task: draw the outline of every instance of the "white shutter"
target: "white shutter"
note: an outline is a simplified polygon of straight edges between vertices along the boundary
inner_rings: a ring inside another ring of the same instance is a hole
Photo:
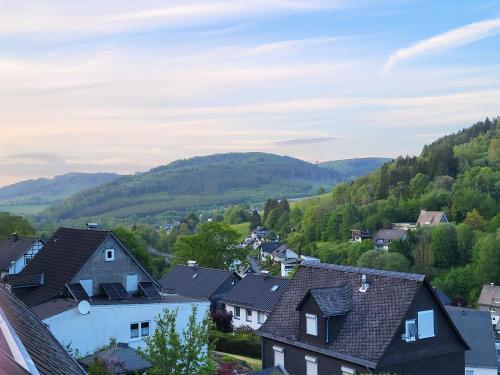
[[[306,320],[306,333],[310,335],[317,336],[317,316],[312,314],[305,314]]]
[[[284,369],[284,352],[282,347],[273,346],[274,356],[274,366],[276,366],[281,365]]]
[[[434,323],[434,314],[433,310],[428,310],[426,311],[422,311],[418,312],[418,324],[417,322],[418,330],[418,335],[419,339],[434,337],[435,336]]]

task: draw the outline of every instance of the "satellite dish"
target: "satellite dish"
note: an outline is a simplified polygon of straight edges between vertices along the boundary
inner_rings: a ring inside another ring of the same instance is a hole
[[[78,310],[80,314],[85,315],[90,313],[91,306],[89,302],[85,300],[82,300],[78,305]]]

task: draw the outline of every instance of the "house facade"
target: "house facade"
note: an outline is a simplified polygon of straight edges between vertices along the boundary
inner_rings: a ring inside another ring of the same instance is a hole
[[[236,328],[244,326],[248,326],[255,330],[259,329],[266,320],[269,315],[283,293],[288,283],[287,279],[272,276],[265,274],[255,275],[257,274],[249,274],[242,279],[222,300],[221,302],[225,304],[227,311],[232,313],[233,319],[233,326]]]
[[[372,236],[370,232],[364,231],[357,229],[352,229],[351,232],[350,242],[355,243],[359,243],[363,241],[364,240],[370,240]]]
[[[483,285],[480,296],[478,302],[478,306],[479,310],[486,311],[490,313],[492,325],[496,327],[500,320],[500,286],[496,286],[493,282],[492,284]]]
[[[210,303],[206,300],[183,297],[176,295],[166,296],[159,293],[161,287],[157,283],[112,232],[106,231],[60,228],[49,240],[44,248],[22,272],[16,275],[10,275],[7,281],[16,295],[28,305],[46,325],[61,344],[72,349],[75,354],[86,355],[109,343],[112,339],[129,344],[133,349],[144,345],[144,339],[153,333],[155,328],[155,319],[166,310],[178,310],[178,324],[180,329],[190,315],[193,304],[198,307],[198,319],[208,311]]]
[[[379,250],[388,251],[390,244],[394,241],[403,241],[407,240],[408,236],[407,231],[400,229],[381,229],[375,234],[373,238],[373,242],[375,250]]]
[[[316,265],[301,265],[295,276],[288,285],[286,291],[259,332],[262,338],[263,368],[280,365],[293,375],[384,373],[413,375],[428,374],[464,375],[464,353],[469,347],[455,326],[425,277],[421,275],[365,269],[353,267],[320,264]]]
[[[444,224],[449,222],[445,213],[446,212],[440,211],[429,211],[422,209],[420,214],[417,220],[416,226],[435,225],[440,224]]]
[[[43,247],[44,243],[40,238],[20,236],[16,234],[11,234],[7,239],[0,241],[0,266],[1,278],[8,274],[16,274],[22,271],[25,267]]]

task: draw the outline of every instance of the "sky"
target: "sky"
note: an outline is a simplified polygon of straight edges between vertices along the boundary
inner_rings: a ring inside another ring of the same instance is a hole
[[[0,186],[34,177],[49,177],[72,171],[134,173],[179,159],[222,152],[260,151],[292,156],[313,162],[356,157],[414,155],[434,139],[500,113],[500,1],[439,0],[138,0],[84,0],[60,1],[44,0],[0,1]]]

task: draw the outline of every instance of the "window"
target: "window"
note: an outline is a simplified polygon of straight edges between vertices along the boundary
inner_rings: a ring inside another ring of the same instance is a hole
[[[137,274],[133,274],[135,275],[127,275],[126,280],[126,290],[129,292],[136,292],[138,289],[138,278]]]
[[[353,375],[355,374],[355,370],[351,368],[345,366],[341,366],[341,375]]]
[[[252,310],[248,309],[247,308],[246,317],[246,321],[251,322],[252,322]]]
[[[318,335],[317,324],[317,316],[312,314],[305,314],[306,320],[306,333],[309,335],[317,336]]]
[[[105,252],[105,261],[113,261],[115,260],[115,256],[114,249],[106,249]]]
[[[279,285],[275,285],[271,288],[271,292],[272,290],[273,292],[277,290],[279,287]]]
[[[434,327],[434,315],[433,310],[429,310],[423,311],[418,312],[418,338],[421,339],[433,337],[435,336]]]
[[[274,346],[273,345],[274,359],[274,366],[276,366],[280,365],[283,367],[285,366],[284,355],[284,351],[282,347]]]
[[[465,375],[474,375],[474,371],[472,370],[467,370],[469,369],[465,370]]]
[[[143,322],[135,323],[131,323],[130,326],[130,338],[133,339],[137,339],[149,336],[150,334],[150,323],[149,321],[145,321]]]
[[[236,306],[235,307],[235,319],[240,319],[241,314],[240,307]]]
[[[402,336],[402,339],[407,342],[412,342],[416,340],[417,327],[416,326],[416,322],[415,318],[410,320],[406,320],[405,325],[405,332]]]
[[[306,362],[306,375],[318,375],[318,366],[316,357],[307,356],[306,354],[305,358]]]
[[[258,322],[259,324],[263,324],[265,322],[266,318],[266,314],[263,312],[258,312]]]
[[[93,295],[93,281],[92,279],[88,279],[86,280],[81,280],[79,281],[82,286],[89,297],[92,297]]]

